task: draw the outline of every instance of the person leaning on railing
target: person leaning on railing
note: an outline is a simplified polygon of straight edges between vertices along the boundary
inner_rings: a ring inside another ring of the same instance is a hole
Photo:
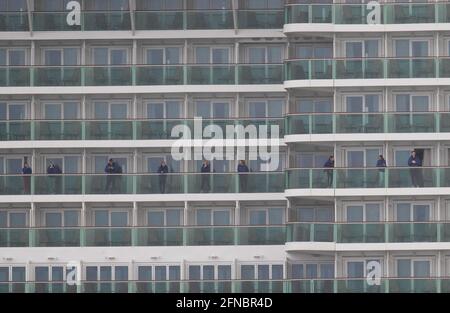
[[[324,166],[326,168],[324,171],[327,175],[327,186],[328,188],[332,187],[333,183],[333,179],[334,169],[333,171],[335,160],[334,162],[334,157],[332,154],[325,163]]]
[[[386,160],[384,159],[383,155],[379,155],[376,165],[376,167],[379,167],[378,173],[379,179],[378,178],[379,186],[379,187],[383,187],[384,185],[384,181],[385,169],[387,166]]]

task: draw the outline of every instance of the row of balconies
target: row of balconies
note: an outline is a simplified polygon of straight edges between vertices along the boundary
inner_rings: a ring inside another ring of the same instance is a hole
[[[295,23],[317,23],[340,24],[407,24],[430,23],[446,23],[450,22],[450,4],[447,2],[423,3],[377,3],[381,9],[378,13],[371,4],[355,4],[351,3],[295,4],[286,6],[286,24]],[[368,14],[376,11],[379,22]]]
[[[336,134],[369,133],[377,134],[392,133],[450,133],[450,112],[388,112],[386,113],[333,113],[295,114],[289,115],[285,118],[249,119],[202,119],[202,126],[214,125],[222,130],[223,136],[227,135],[227,126],[238,127],[268,126],[268,134],[258,134],[259,138],[270,138],[270,127],[274,125],[280,129],[275,138],[281,138],[285,135],[306,134]],[[144,119],[140,120],[22,120],[0,121],[0,141],[49,140],[140,140],[177,139],[181,138],[172,135],[172,130],[175,126],[184,125],[191,130],[191,139],[193,139],[194,119]],[[202,131],[203,138],[210,138],[205,136]],[[183,134],[185,139],[187,134]]]
[[[25,121],[17,120],[4,122],[0,122],[0,141],[21,140],[146,140],[169,139],[176,139],[181,138],[172,136],[172,130],[175,126],[182,125],[190,127],[192,140],[194,135],[194,119],[156,119],[146,120],[105,120],[101,121],[91,120],[69,120]],[[225,139],[227,126],[257,127],[267,125],[270,135],[270,125],[277,125],[279,128],[279,135],[283,137],[284,131],[284,119],[280,118],[256,119],[225,119],[221,120],[215,119],[202,119],[202,126],[215,125],[221,128]]]
[[[219,245],[285,245],[286,239],[286,226],[200,226],[178,227],[83,227],[47,228],[7,228],[0,229],[0,247],[60,247],[121,246],[186,246]]]
[[[359,58],[325,59],[308,59],[286,60],[286,75],[285,80],[304,80],[327,79],[394,79],[417,78],[446,78],[450,77],[450,58],[446,57],[414,57],[410,58]]]
[[[377,285],[373,281],[369,284],[366,278],[314,279],[298,279],[246,280],[223,280],[147,281],[143,280],[137,281],[83,281],[78,285],[68,285],[65,281],[37,282],[12,282],[0,283],[0,292],[39,293],[145,293],[272,293],[344,293],[348,292],[361,293],[450,293],[450,279],[430,277],[417,278],[383,277]]]
[[[285,72],[282,64],[229,64],[207,65],[125,65],[103,66],[9,66],[0,68],[0,87],[23,86],[123,86],[160,85],[236,85],[259,84],[282,84],[284,80],[347,79],[394,79],[417,78],[450,78],[450,57],[415,57],[413,58],[376,58],[354,59],[309,59],[287,60],[285,66]]]
[[[223,64],[209,65],[195,64],[181,65],[125,65],[103,66],[16,66],[0,67],[0,87],[15,86],[118,86],[165,85],[207,85],[211,84],[226,85],[271,84],[283,84],[283,64]]]
[[[0,12],[0,31],[117,31],[128,31],[135,30],[189,30],[238,29],[281,29],[283,25],[283,9],[277,9],[247,10],[243,9],[237,10],[235,17],[233,10],[183,10],[161,11],[82,11],[80,15],[80,25],[68,25],[67,18],[69,11],[61,12],[31,12],[31,27],[27,12]],[[134,20],[132,25],[132,15]]]
[[[444,167],[390,167],[386,168],[341,168],[287,169],[285,173],[281,172],[222,173],[184,173],[152,174],[105,174],[15,175],[1,175],[0,180],[0,195],[49,195],[54,194],[67,195],[122,194],[157,194],[166,193],[170,194],[217,193],[281,193],[288,189],[314,189],[333,188],[340,189],[363,188],[409,188],[413,187],[428,188],[445,188],[450,187],[450,168]]]
[[[450,222],[396,222],[334,223],[326,223],[322,222],[310,223],[289,223],[285,225],[245,226],[187,226],[157,227],[74,227],[18,228],[0,228],[0,247],[80,247],[103,246],[206,246],[241,245],[283,245],[289,242],[319,242],[342,243],[385,243],[450,242]]]
[[[375,10],[366,4],[297,4],[288,6],[284,9],[241,9],[234,11],[229,9],[209,10],[178,10],[156,11],[82,11],[80,25],[68,25],[67,20],[68,11],[62,12],[44,12],[34,11],[30,12],[30,21],[27,11],[17,12],[3,12],[0,16],[0,31],[69,31],[116,30],[131,31],[135,24],[134,30],[159,30],[232,29],[280,29],[286,23],[365,24],[372,23],[373,18],[368,18],[368,14]],[[378,15],[380,25],[382,24],[448,23],[450,19],[450,9],[448,3],[381,3]]]

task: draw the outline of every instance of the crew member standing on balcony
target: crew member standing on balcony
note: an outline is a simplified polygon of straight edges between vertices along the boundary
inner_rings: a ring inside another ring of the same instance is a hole
[[[49,185],[48,183],[49,193],[51,194],[55,194],[57,186],[56,187],[57,182],[57,178],[56,174],[58,174],[57,171],[58,171],[56,167],[51,160],[49,163],[49,165],[47,168],[47,172],[49,179]]]
[[[247,184],[249,168],[248,167],[245,163],[245,160],[240,160],[239,164],[238,165],[237,170],[239,174],[240,192],[247,192]]]
[[[381,168],[378,170],[379,180],[379,187],[384,187],[384,181],[385,169],[387,166],[386,161],[383,156],[384,155],[379,155],[376,165],[376,167],[377,167]]]
[[[206,192],[206,193],[210,191],[210,177],[209,172],[210,174],[211,170],[210,164],[208,160],[204,160],[202,164],[201,171],[201,192]]]
[[[324,167],[326,168],[328,168],[323,171],[327,174],[327,186],[328,188],[332,187],[333,183],[333,177],[334,169],[333,171],[335,160],[334,162],[334,157],[332,154],[326,162],[325,161]]]
[[[158,169],[159,177],[159,183],[160,191],[161,193],[165,193],[165,189],[167,177],[167,174],[169,171],[168,167],[164,160],[162,160]]]
[[[30,194],[31,176],[30,176],[32,173],[32,169],[27,162],[24,162],[24,165],[22,169],[22,174],[24,175],[23,180],[24,194]]]
[[[423,187],[423,179],[421,169],[417,168],[422,166],[422,161],[417,155],[415,150],[411,151],[411,155],[408,160],[408,165],[410,168],[410,174],[413,187]]]
[[[115,188],[115,179],[114,175],[115,175],[117,171],[116,168],[117,164],[115,163],[113,159],[109,159],[109,160],[104,170],[107,175],[106,177],[106,181],[105,192],[108,193],[113,193]]]

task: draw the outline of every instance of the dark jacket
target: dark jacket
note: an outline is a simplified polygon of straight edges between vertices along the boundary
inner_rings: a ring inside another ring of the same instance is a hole
[[[201,171],[203,173],[207,173],[211,172],[210,164],[204,165],[206,164],[202,164]]]
[[[386,161],[385,159],[378,159],[376,165],[376,167],[385,167],[387,166]]]
[[[47,169],[47,174],[58,174],[58,170],[57,170],[56,166],[49,166]]]
[[[168,173],[169,171],[168,166],[166,165],[160,165],[158,169],[158,173],[163,174]]]
[[[248,169],[247,165],[243,164],[239,164],[237,168],[237,171],[240,172],[249,172],[249,167]]]
[[[26,175],[31,175],[32,173],[32,171],[31,167],[26,167],[22,168],[22,173]]]
[[[333,168],[334,166],[334,159],[333,161],[329,159],[325,162],[324,167]]]
[[[115,162],[114,162],[111,164],[108,163],[105,168],[105,173],[110,174],[116,173],[116,166],[117,166]]]
[[[422,162],[419,157],[415,156],[417,157],[410,156],[408,160],[408,166],[413,166],[411,167],[417,166],[415,167],[419,166],[422,166]],[[415,161],[415,163],[412,162]]]
[[[62,172],[61,168],[57,165],[55,165],[55,173],[58,174],[62,174]]]

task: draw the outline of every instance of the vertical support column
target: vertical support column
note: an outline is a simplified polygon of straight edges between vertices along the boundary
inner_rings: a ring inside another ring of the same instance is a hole
[[[86,194],[87,192],[86,183],[87,165],[87,156],[86,149],[83,149],[82,160],[82,175],[81,179],[82,183],[82,190],[81,192],[82,194]]]
[[[138,244],[138,205],[136,201],[133,202],[132,219],[132,228],[131,232],[132,240],[132,246],[137,246]]]
[[[436,275],[433,276],[437,277],[436,282],[436,291],[437,293],[441,293],[441,286],[442,278],[440,278],[446,276],[442,274],[442,251],[440,250],[439,249],[438,253],[436,271]]]
[[[82,121],[81,130],[81,138],[83,141],[86,140],[86,129],[87,125],[86,118],[86,95],[83,95],[81,101],[81,117]]]
[[[183,83],[184,85],[188,84],[188,82],[187,75],[188,77],[187,70],[188,72],[187,66],[188,65],[185,65],[190,63],[188,59],[188,41],[186,38],[184,41],[184,53],[183,58],[184,60],[183,65],[184,63],[183,70]],[[186,14],[185,12],[184,14]]]
[[[86,218],[86,203],[83,201],[81,205],[82,205],[81,209],[80,224],[81,228],[80,235],[80,245],[81,247],[86,246],[86,225],[87,227]]]
[[[390,205],[388,196],[385,196],[384,203],[384,221],[386,222],[390,220],[391,220],[389,214],[389,207]],[[384,234],[385,238],[385,243],[388,243],[389,241],[389,234],[390,224],[386,223],[385,224]]]
[[[183,159],[182,163],[183,167],[182,169],[181,167],[181,172],[183,172],[186,174],[182,174],[182,178],[183,186],[182,184],[183,193],[187,194],[189,191],[189,187],[188,189],[189,183],[189,179],[190,175],[186,173],[189,173],[189,163],[190,161],[184,158]],[[184,99],[184,112],[183,112],[185,119],[186,117],[185,122],[189,125],[188,121],[189,115],[189,110],[188,112],[189,107],[188,102],[189,104],[189,96],[186,92]],[[190,157],[192,158],[192,151]],[[193,161],[193,162],[195,166],[195,161]],[[196,151],[193,148],[192,150]]]
[[[336,222],[339,220],[338,215],[339,217],[338,206],[338,200],[335,196],[334,201],[334,216],[333,233],[333,241],[336,242],[338,241],[337,230],[337,226]]]
[[[180,274],[181,283],[180,290],[181,293],[187,293],[188,291],[187,285],[185,282],[188,280],[186,266],[187,268],[187,263],[185,259],[183,259],[181,263]]]
[[[134,94],[133,97],[133,106],[132,119],[133,117],[132,126],[132,132],[133,130],[132,138],[133,140],[137,140],[138,139],[137,134],[138,133],[137,130],[139,125],[138,124],[137,118],[139,117],[138,111],[137,98],[137,94]]]
[[[434,169],[434,170],[436,174],[435,180],[436,178],[436,187],[443,187],[445,186],[441,186],[441,175],[442,175],[440,166],[444,166],[441,163],[441,141],[438,141],[437,144],[436,158],[436,163],[434,166],[435,166],[439,167]],[[432,166],[433,166],[433,164],[431,164]]]
[[[136,74],[137,71],[136,66],[138,62],[137,61],[137,48],[138,50],[137,44],[137,40],[135,39],[133,39],[132,54],[132,66],[131,70],[132,76],[132,85],[135,86],[137,81]],[[134,29],[133,31],[133,36],[134,34]]]
[[[81,86],[85,86],[86,84],[86,68],[85,66],[87,65],[86,58],[86,42],[84,39],[82,43],[81,56]]]
[[[441,132],[440,121],[440,112],[445,110],[444,106],[441,106],[441,91],[441,87],[438,87],[437,89],[437,93],[435,111],[436,111],[434,115],[435,125],[435,132],[439,133]],[[445,104],[445,99],[442,103]]]
[[[337,92],[336,88],[333,88],[333,107],[332,124],[332,130],[333,134],[336,134],[336,114],[335,114],[337,111]],[[336,155],[335,156],[336,158]]]
[[[30,73],[29,71],[30,77],[30,86],[35,86],[35,74],[36,56],[36,44],[34,40],[32,40],[31,43],[30,62]]]
[[[138,168],[138,150],[136,147],[133,152],[133,173],[135,173],[136,174],[132,175],[131,180],[132,178],[132,194],[137,194],[137,189],[138,181],[141,179],[139,178],[137,173],[139,173]]]
[[[386,256],[386,260],[385,262],[386,266],[386,270],[385,275],[387,278],[395,276],[391,273],[390,264],[391,262],[390,257],[390,251],[388,250],[385,255]],[[388,293],[389,293],[389,279],[386,279],[385,284],[385,292]]]
[[[187,238],[188,234],[188,227],[190,224],[188,219],[189,217],[189,206],[188,201],[184,201],[184,208],[183,215],[184,213],[183,220],[183,246],[186,246],[188,242]]]
[[[442,207],[441,209],[442,197],[440,196],[438,196],[437,203],[436,217],[435,221],[437,221],[438,222],[436,226],[438,227],[436,228],[437,234],[437,242],[441,242],[441,233],[442,229],[441,218],[441,213]]]
[[[240,84],[239,73],[239,56],[240,58],[239,51],[239,43],[240,42],[236,41],[234,46],[235,52],[234,50],[234,54],[235,72],[234,70],[235,76],[235,84],[238,85]]]
[[[36,247],[35,234],[36,228],[35,230],[36,224],[36,215],[35,204],[36,203],[32,202],[30,204],[30,211],[29,222],[30,222],[28,235],[29,237],[29,247]]]
[[[38,117],[36,115],[36,99],[35,95],[32,95],[31,99],[30,108],[30,133],[30,139],[32,140],[36,140],[36,132],[35,127],[36,129],[35,121]]]
[[[232,270],[232,275],[231,279],[232,279],[231,293],[236,293],[241,291],[239,287],[238,289],[238,284],[237,280],[240,279],[239,270],[239,266],[238,261],[236,258],[233,260],[233,264],[232,266],[234,270],[233,272]]]
[[[26,279],[25,292],[28,293],[33,293],[34,291],[33,284],[34,280],[33,278],[32,263],[31,261],[27,261],[26,264],[26,274],[25,281]]]
[[[31,165],[32,169],[34,166],[34,173],[36,173],[38,169],[37,162],[37,154],[36,149],[33,149],[32,152],[31,161]],[[36,176],[35,175],[31,175],[30,182],[30,195],[34,195],[35,193],[36,183],[35,185],[36,180]],[[42,169],[43,170],[46,168]]]
[[[129,0],[129,4],[130,18],[131,24],[132,36],[136,35],[135,34],[136,27],[135,16],[135,12],[136,8],[135,4],[135,0]]]
[[[434,63],[435,69],[435,77],[438,78],[440,77],[440,70],[439,72],[440,65],[440,61],[439,57],[441,54],[439,50],[440,45],[439,47],[440,34],[441,33],[437,32],[435,34],[435,50],[433,55],[436,56],[435,59],[435,65]],[[436,7],[439,5],[437,4],[434,6]]]
[[[240,241],[240,235],[239,237],[240,232],[240,230],[239,232],[241,226],[240,215],[241,214],[240,209],[240,203],[238,200],[235,202],[235,206],[234,225],[235,225],[234,230],[234,245],[238,245]]]

